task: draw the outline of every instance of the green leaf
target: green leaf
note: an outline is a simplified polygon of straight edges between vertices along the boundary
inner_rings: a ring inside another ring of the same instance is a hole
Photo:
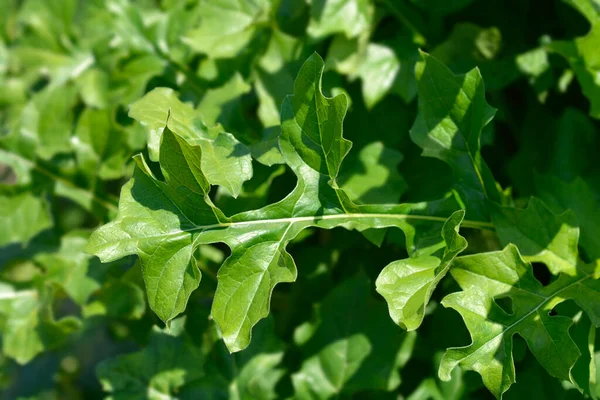
[[[142,55],[127,61],[121,69],[114,71],[109,87],[110,89],[108,96],[110,104],[119,104],[127,106],[141,98],[144,94],[149,81],[154,77],[162,73],[167,63],[161,58],[154,55]]]
[[[80,95],[87,106],[99,109],[103,109],[107,108],[108,104],[109,80],[108,74],[104,71],[98,68],[92,68],[87,70],[77,77],[76,83],[77,83],[79,89]]]
[[[145,399],[156,400],[170,398],[176,395],[185,384],[205,376],[202,365],[203,353],[187,339],[179,326],[171,327],[171,332],[162,331],[155,327],[152,332],[149,345],[139,352],[121,356],[101,363],[97,369],[97,375],[105,391],[113,394],[115,399]],[[183,321],[178,321],[178,326]]]
[[[14,186],[20,191],[31,191],[36,194],[50,192],[57,196],[69,198],[87,210],[92,212],[100,218],[104,218],[116,209],[112,196],[108,193],[100,194],[95,187],[95,181],[83,182],[76,180],[76,173],[80,172],[85,176],[86,174],[78,170],[75,163],[72,159],[62,156],[57,156],[49,162],[36,158],[37,140],[26,127],[21,127],[0,140],[0,163],[7,165],[15,175]],[[10,184],[7,189],[7,193],[15,193]],[[20,229],[35,227],[34,223]],[[38,206],[32,206],[32,211],[39,210]],[[68,141],[77,142],[76,136]],[[44,222],[48,218],[41,218],[40,223]],[[94,172],[87,171],[88,176]],[[85,187],[88,183],[91,187]]]
[[[410,39],[403,36],[399,37],[389,45],[373,43],[367,43],[369,36],[363,35],[356,39],[350,39],[338,34],[334,39],[328,53],[327,66],[334,69],[342,74],[348,75],[351,80],[360,78],[362,82],[362,92],[365,103],[368,109],[372,108],[378,103],[389,93],[395,93],[401,96],[405,102],[410,102],[416,94],[416,82],[414,76],[414,67],[418,57],[417,49]]]
[[[588,34],[570,41],[557,41],[551,42],[548,46],[549,50],[557,53],[566,58],[580,83],[583,94],[587,97],[590,102],[590,116],[597,119],[600,118],[600,80],[598,77],[600,74],[600,57],[597,50],[600,42],[600,10],[595,0],[570,0],[569,2],[586,17],[591,24],[591,28]]]
[[[298,180],[295,189],[282,200],[259,209],[240,213],[228,218],[213,205],[208,195],[210,187],[199,159],[203,153],[200,145],[193,145],[167,128],[162,134],[159,159],[164,181],[156,178],[141,156],[136,158],[138,167],[133,178],[122,190],[118,218],[96,231],[90,239],[88,250],[106,262],[131,254],[139,254],[150,306],[163,321],[168,321],[183,311],[189,295],[198,285],[200,277],[192,255],[198,245],[219,242],[227,244],[233,252],[218,271],[218,284],[212,308],[212,316],[219,326],[230,352],[246,348],[250,340],[251,327],[268,315],[271,293],[278,283],[295,281],[297,272],[295,264],[285,249],[287,244],[305,228],[312,226],[328,229],[338,226],[361,231],[371,228],[397,227],[405,231],[409,254],[439,246],[439,232],[448,215],[459,207],[451,197],[438,202],[394,205],[355,205],[337,185],[336,179],[342,160],[350,148],[350,142],[342,138],[342,123],[346,110],[346,101],[343,95],[330,99],[323,97],[320,89],[323,61],[316,53],[303,65],[296,80],[294,95],[286,98],[282,110],[282,129],[279,146],[286,164],[292,169]],[[173,117],[173,130],[183,124]]]
[[[450,13],[458,10],[470,4],[474,0],[410,0],[415,4],[422,8],[431,12],[442,13]]]
[[[571,210],[575,213],[578,223],[581,228],[580,233],[580,245],[584,250],[590,260],[600,259],[600,211],[599,204],[591,188],[580,178],[567,182],[551,176],[537,176],[535,182],[536,189],[542,199],[549,206],[556,212],[562,212],[565,210]]]
[[[278,126],[280,122],[280,110],[282,102],[293,85],[296,73],[302,62],[302,55],[305,47],[303,42],[278,30],[274,30],[266,49],[254,71],[256,77],[255,88],[259,103],[257,113],[264,127]]]
[[[25,244],[42,231],[52,227],[52,219],[47,201],[43,198],[36,197],[32,193],[26,192],[13,196],[8,196],[0,195],[0,246],[4,246],[13,243],[21,243]]]
[[[252,154],[253,159],[266,166],[272,166],[278,164],[284,164],[284,160],[279,148],[278,141],[280,132],[279,127],[271,127],[264,130],[260,141],[250,146],[250,150]]]
[[[443,238],[444,247],[440,259],[434,255],[423,254],[418,257],[395,261],[386,266],[381,272],[376,282],[377,290],[387,301],[391,318],[397,324],[410,331],[417,329],[422,323],[427,305],[436,287],[449,270],[455,257],[467,247],[467,242],[458,232],[460,224],[465,216],[462,210],[454,213],[444,224],[441,234]]]
[[[156,88],[131,106],[129,115],[143,124],[149,130],[149,147],[151,160],[158,160],[160,142],[163,130],[167,127],[173,132],[182,137],[189,143],[201,151],[197,156],[199,164],[208,183],[222,186],[235,196],[239,194],[242,184],[252,176],[252,168],[250,151],[232,135],[222,131],[220,126],[209,128],[205,125],[201,116],[190,106],[178,100],[175,94],[171,89],[163,88]]]
[[[37,42],[42,42],[46,48],[58,49],[62,48],[60,41],[62,36],[64,41],[72,31],[73,27],[73,19],[76,9],[76,1],[70,0],[63,2],[55,0],[46,1],[40,0],[28,0],[19,11],[19,20],[26,25],[32,30]]]
[[[362,91],[367,107],[371,108],[382,99],[385,94],[390,90],[401,68],[409,68],[409,66],[401,65],[393,50],[386,46],[377,44],[369,44],[367,47],[364,61],[360,66],[357,73],[362,79]]]
[[[494,59],[500,50],[502,39],[500,30],[496,27],[484,28],[471,23],[463,23],[455,25],[447,39],[433,50],[431,55],[454,71],[466,72],[475,67]]]
[[[415,334],[403,333],[387,319],[385,308],[371,297],[369,281],[365,275],[359,274],[343,283],[330,292],[317,309],[317,316],[310,329],[313,333],[311,338],[300,348],[305,357],[299,372],[292,375],[292,380],[298,399],[325,399],[350,396],[354,392],[371,389],[389,391],[394,390],[400,383],[399,370],[410,356],[415,338]]]
[[[251,90],[251,86],[245,82],[240,74],[236,73],[231,79],[219,88],[207,90],[196,108],[201,111],[204,123],[210,126],[220,122],[224,124],[230,119],[228,114],[230,113],[231,104],[234,100],[247,93]]]
[[[486,198],[500,203],[500,196],[493,177],[480,152],[480,139],[482,130],[492,119],[496,110],[488,105],[485,99],[485,90],[479,69],[473,69],[464,75],[456,76],[446,67],[434,58],[422,52],[423,61],[417,64],[416,74],[418,82],[419,112],[410,132],[412,140],[423,149],[423,155],[437,158],[449,164],[454,172],[456,189],[466,207],[467,217],[479,220],[489,220],[489,212],[486,205]]]
[[[120,1],[116,3],[109,3],[107,9],[110,17],[109,22],[111,26],[115,41],[122,47],[134,52],[151,53],[155,52],[154,44],[150,39],[149,28],[143,17],[141,7],[136,7],[134,3],[129,1]]]
[[[284,159],[286,152],[297,156],[313,170],[323,175],[328,176],[335,182],[343,159],[350,150],[352,143],[342,137],[342,122],[347,109],[347,99],[343,94],[330,99],[323,96],[321,92],[321,78],[323,71],[323,61],[316,53],[305,62],[296,79],[294,86],[294,95],[286,97],[282,106],[282,129],[281,140],[294,147],[284,152]],[[287,161],[293,168],[297,161],[292,159]]]
[[[74,231],[62,237],[60,247],[56,252],[48,253],[42,253],[35,256],[35,261],[44,268],[46,275],[46,281],[55,283],[62,286],[69,296],[79,305],[84,305],[87,301],[91,294],[100,288],[103,282],[108,266],[108,265],[96,262],[97,260],[88,254],[84,253],[88,238],[88,234]]]
[[[274,180],[285,172],[283,165],[276,168],[268,168],[258,164],[254,168],[254,174],[253,179],[247,182],[238,197],[234,198],[227,190],[220,188],[215,197],[215,203],[226,214],[233,214],[262,207],[269,203],[268,197],[272,190]],[[278,153],[279,157],[282,156]]]
[[[546,48],[540,47],[518,55],[515,59],[515,63],[519,71],[523,74],[528,77],[529,82],[532,86],[538,95],[538,98],[543,104],[550,88],[554,85],[554,81],[552,78],[551,66],[548,57],[548,52]]]
[[[12,358],[20,364],[26,364],[43,351],[60,346],[70,335],[80,327],[80,321],[76,318],[71,316],[55,321],[52,314],[51,304],[52,300],[52,291],[48,288],[43,288],[39,291],[35,290],[17,290],[8,284],[0,283],[0,314],[3,314],[5,319],[2,328],[2,337],[3,353]]]
[[[591,396],[595,400],[596,370],[594,356],[596,333],[597,328],[593,325],[588,317],[579,308],[574,302],[565,302],[558,306],[557,310],[561,315],[565,315],[572,318],[573,324],[569,332],[571,337],[576,344],[580,351],[581,355],[572,370],[573,381],[577,390]]]
[[[82,312],[83,316],[87,318],[94,316],[106,316],[118,318],[133,319],[139,319],[145,314],[146,306],[143,290],[136,284],[122,280],[111,282],[103,286],[91,300],[90,302],[83,307]]]
[[[192,399],[203,398],[210,393],[214,398],[249,399],[277,399],[276,386],[285,374],[285,370],[280,367],[284,356],[284,345],[275,333],[275,325],[272,318],[267,318],[255,331],[252,344],[244,351],[233,355],[229,354],[222,343],[216,343],[210,354],[211,358],[207,360],[205,377],[190,384],[181,391],[181,399]],[[215,327],[210,325],[209,329]]]
[[[515,382],[515,371],[513,357],[512,335],[518,334],[525,339],[530,350],[550,375],[565,380],[572,380],[571,370],[581,353],[571,338],[568,331],[573,322],[571,318],[549,314],[557,305],[569,299],[574,300],[587,314],[596,327],[600,326],[600,313],[597,306],[597,300],[600,293],[599,269],[593,270],[591,266],[580,266],[575,276],[560,275],[556,281],[544,287],[535,279],[531,265],[523,261],[516,247],[510,244],[503,251],[459,257],[455,260],[451,273],[463,290],[446,296],[442,302],[443,306],[452,308],[461,314],[471,335],[472,343],[468,346],[448,349],[444,355],[439,370],[440,379],[448,380],[451,372],[456,366],[479,373],[488,389],[498,398]],[[508,298],[512,301],[512,313],[508,313],[495,302],[499,299]]]
[[[600,139],[596,133],[596,128],[592,120],[580,110],[573,108],[568,108],[561,116],[558,122],[557,132],[552,151],[550,155],[553,162],[549,170],[550,173],[566,181],[571,181],[575,179],[579,176],[585,176],[586,172],[594,167],[593,158],[593,152],[600,144]]]
[[[36,152],[40,158],[47,160],[58,153],[71,151],[71,139],[73,120],[73,108],[76,98],[76,88],[72,86],[65,86],[53,89],[49,88],[37,93],[22,112],[18,128],[21,134],[31,137]]]
[[[75,136],[72,141],[80,168],[87,176],[91,183],[98,177],[105,180],[116,179],[122,176],[124,171],[124,165],[129,157],[127,147],[124,142],[123,137],[113,126],[110,113],[105,111],[89,109],[83,111],[78,120]]]
[[[343,33],[349,38],[353,38],[370,29],[373,18],[374,10],[370,0],[312,0],[311,7],[310,19],[307,31],[310,36],[314,38],[319,39],[335,33]]]
[[[579,230],[575,214],[569,210],[558,216],[547,208],[543,202],[535,198],[531,198],[528,206],[525,210],[495,205],[492,208],[493,223],[503,246],[512,243],[518,247],[525,260],[531,262],[544,262],[553,274],[557,275],[562,272],[572,276],[577,274],[577,265]]]
[[[352,159],[347,163],[340,176],[340,184],[342,188],[355,203],[377,203],[381,204],[397,202],[400,197],[407,187],[406,183],[398,172],[398,165],[403,159],[402,154],[392,149],[386,148],[382,142],[374,142],[361,149],[357,160]]]
[[[199,167],[198,157],[201,153],[199,146],[192,146],[166,128],[163,133],[160,157],[162,174],[167,178],[164,182],[156,179],[142,158],[136,157],[137,166],[132,179],[122,188],[118,218],[94,233],[90,239],[87,249],[98,256],[105,262],[118,259],[128,254],[138,253],[140,258],[150,306],[163,321],[167,322],[184,310],[189,296],[200,282],[200,274],[192,257],[194,234],[198,221],[218,226],[219,219],[224,218],[208,199],[209,184]]]
[[[199,53],[203,53],[213,58],[230,58],[236,56],[252,39],[267,20],[271,5],[271,0],[252,0],[241,2],[234,0],[202,0],[198,6],[198,13],[200,17],[200,26],[186,33],[182,38],[183,42]]]
[[[277,399],[276,386],[283,377],[285,372],[281,365],[283,360],[285,347],[283,343],[275,334],[275,325],[272,318],[268,318],[259,330],[258,328],[255,332],[252,345],[242,353],[231,355],[234,371],[238,372],[234,378],[230,389],[231,397],[235,397],[235,393],[239,394],[240,399],[252,399],[256,398],[265,399]]]

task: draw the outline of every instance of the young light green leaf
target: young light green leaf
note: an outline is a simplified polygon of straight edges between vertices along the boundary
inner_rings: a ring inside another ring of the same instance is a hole
[[[129,115],[143,124],[148,129],[149,139],[150,158],[155,161],[160,158],[159,149],[162,132],[166,127],[200,150],[198,157],[199,165],[207,181],[211,184],[223,186],[236,197],[241,190],[242,184],[252,177],[252,168],[250,151],[231,134],[222,131],[220,126],[210,128],[205,125],[201,116],[190,106],[180,101],[173,90],[166,88],[156,88],[131,106]]]
[[[415,335],[411,333],[403,333],[387,319],[385,308],[371,297],[369,279],[361,273],[343,283],[330,292],[318,309],[318,315],[310,328],[313,333],[311,338],[300,348],[306,357],[299,371],[292,376],[297,399],[325,399],[349,396],[354,392],[371,389],[389,391],[395,389],[400,383],[399,370],[410,356],[414,343]]]
[[[480,139],[482,130],[492,120],[496,110],[489,106],[485,99],[485,89],[479,69],[473,69],[464,75],[456,76],[444,65],[426,53],[422,53],[423,61],[417,64],[416,73],[418,84],[419,112],[410,132],[412,140],[423,149],[423,156],[434,157],[446,162],[452,167],[456,181],[456,188],[466,207],[467,217],[482,220],[489,220],[489,214],[486,203],[486,198],[499,203],[500,196],[493,177],[480,152]]]
[[[349,38],[355,37],[364,31],[369,30],[373,19],[374,12],[374,8],[369,0],[313,0],[311,3],[311,13],[310,20],[307,31],[310,36],[319,39],[335,33],[343,33]]]
[[[13,196],[0,195],[0,247],[13,243],[21,243],[25,244],[40,232],[51,227],[53,223],[48,204],[46,200],[35,196],[31,192],[27,192]]]
[[[384,44],[368,43],[368,35],[364,35],[356,39],[349,39],[339,34],[333,41],[328,53],[327,66],[333,68],[340,73],[348,76],[351,80],[357,78],[361,79],[362,93],[367,108],[371,109],[389,93],[399,94],[405,102],[410,102],[416,94],[416,81],[414,77],[414,69],[415,63],[419,56],[415,45],[407,38],[402,36],[388,45]]]
[[[395,261],[386,266],[381,272],[376,282],[377,290],[386,300],[388,304],[390,315],[395,323],[410,331],[417,329],[422,323],[427,305],[435,288],[448,271],[455,257],[467,247],[467,242],[458,232],[460,224],[464,217],[464,211],[460,210],[451,215],[444,225],[441,232],[444,246],[442,258],[438,258],[434,255],[423,254],[418,257]]]
[[[569,335],[569,328],[573,322],[571,318],[559,315],[551,317],[550,312],[560,303],[572,299],[589,317],[596,327],[600,326],[600,311],[597,305],[600,294],[600,271],[597,266],[581,266],[575,276],[562,275],[554,282],[544,288],[535,278],[531,265],[523,261],[516,247],[510,244],[503,251],[459,257],[455,260],[451,273],[463,290],[446,296],[442,302],[445,307],[451,307],[461,314],[471,335],[472,343],[468,346],[448,349],[442,359],[439,371],[440,378],[448,381],[451,372],[456,366],[479,373],[488,389],[499,399],[515,380],[515,372],[513,359],[512,336],[517,333],[524,338],[530,350],[550,375],[564,380],[571,380],[571,370],[580,355],[578,348]],[[497,305],[496,300],[509,297],[512,302],[512,314]]]
[[[504,246],[512,243],[516,245],[526,261],[534,262],[539,261],[545,263],[553,274],[557,275],[562,272],[572,276],[577,274],[577,265],[579,230],[575,214],[571,211],[567,211],[560,215],[556,215],[546,207],[544,203],[536,198],[531,199],[526,209],[518,209],[510,207],[503,207],[494,204],[491,209],[493,222],[501,242]]]
[[[377,44],[369,44],[367,47],[364,61],[360,66],[357,73],[362,79],[362,91],[366,106],[370,109],[381,100],[392,87],[401,68],[408,68],[408,65],[402,65],[392,49],[386,46]]]
[[[199,27],[190,31],[182,37],[183,42],[196,51],[214,58],[230,58],[236,56],[253,38],[256,33],[267,20],[271,4],[271,0],[252,0],[241,2],[234,0],[202,0],[197,8],[201,19]]]

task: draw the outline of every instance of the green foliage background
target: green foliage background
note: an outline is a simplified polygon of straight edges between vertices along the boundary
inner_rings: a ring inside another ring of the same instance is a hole
[[[0,396],[4,399],[399,399],[571,399],[600,398],[600,352],[596,349],[600,312],[600,69],[600,0],[0,0]]]

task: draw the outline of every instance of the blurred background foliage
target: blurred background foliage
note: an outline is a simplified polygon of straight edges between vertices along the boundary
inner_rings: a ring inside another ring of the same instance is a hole
[[[271,161],[266,142],[277,139],[280,106],[304,60],[316,50],[327,62],[322,88],[327,96],[345,92],[351,104],[344,126],[344,136],[355,143],[338,179],[355,201],[373,203],[409,202],[442,198],[450,189],[453,171],[439,160],[423,157],[407,135],[417,109],[414,67],[422,48],[460,74],[479,66],[486,85],[488,102],[499,111],[482,136],[484,157],[502,187],[508,188],[518,205],[535,193],[556,210],[565,208],[563,193],[576,193],[582,215],[597,215],[600,198],[600,134],[600,2],[593,0],[0,0],[0,329],[1,335],[0,386],[3,399],[91,399],[111,395],[116,399],[273,399],[278,398],[437,399],[490,398],[477,375],[455,370],[451,382],[439,382],[436,372],[442,350],[470,339],[457,313],[436,305],[443,295],[455,289],[449,281],[437,292],[419,334],[404,332],[389,319],[383,298],[374,293],[373,281],[388,262],[407,256],[399,232],[390,232],[380,251],[354,231],[306,231],[289,246],[300,270],[295,285],[280,285],[274,294],[271,318],[257,326],[250,348],[232,356],[227,352],[209,315],[218,268],[227,254],[227,247],[203,246],[196,256],[204,279],[191,298],[186,313],[166,329],[147,307],[140,270],[135,257],[104,265],[83,251],[91,230],[115,217],[120,188],[133,173],[132,156],[140,152],[152,157],[151,133],[128,116],[129,106],[155,87],[170,87],[179,98],[195,107],[207,125],[219,124],[252,150],[254,177],[243,186],[237,201],[222,187],[212,193],[216,203],[229,215],[281,199],[296,183],[292,173]],[[581,393],[549,376],[515,336],[518,380],[504,398],[579,399]],[[343,372],[334,365],[328,388],[314,392],[324,379],[316,365],[331,362],[338,346],[352,346],[361,356]],[[465,231],[472,252],[500,249],[494,233]],[[579,221],[590,234],[585,240],[598,241],[600,218]],[[352,321],[346,330],[337,329],[335,321]]]

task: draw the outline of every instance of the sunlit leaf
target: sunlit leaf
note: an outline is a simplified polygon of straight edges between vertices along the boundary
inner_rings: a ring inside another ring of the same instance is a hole
[[[442,303],[445,307],[451,307],[461,314],[471,335],[472,343],[467,346],[448,349],[443,357],[439,372],[441,379],[449,380],[451,372],[456,366],[479,373],[488,389],[498,398],[516,381],[513,357],[513,335],[518,334],[525,339],[530,350],[549,374],[563,380],[572,380],[571,370],[581,353],[571,338],[568,331],[573,322],[571,318],[550,314],[555,307],[566,300],[571,299],[586,313],[596,327],[600,326],[600,314],[597,300],[600,293],[600,282],[597,271],[591,266],[579,266],[576,276],[562,275],[555,281],[545,287],[534,277],[531,264],[524,262],[515,246],[510,244],[503,251],[459,257],[455,260],[451,273],[463,290],[446,296]],[[496,300],[509,297],[512,302],[512,314],[506,311],[498,305]]]

